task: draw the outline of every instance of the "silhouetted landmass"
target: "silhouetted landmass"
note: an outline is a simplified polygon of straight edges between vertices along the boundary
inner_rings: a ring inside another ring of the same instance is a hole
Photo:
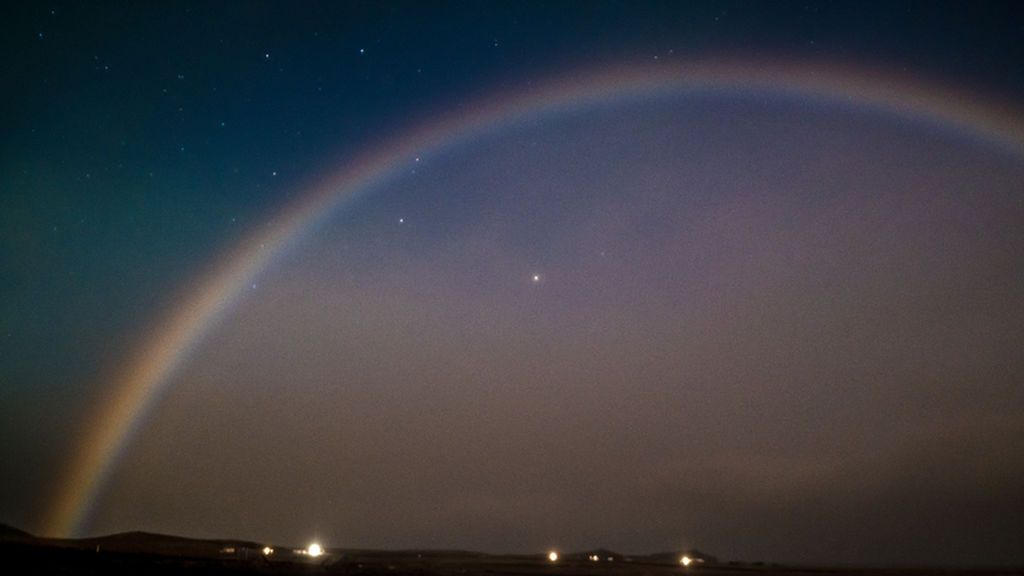
[[[204,540],[170,535],[142,532],[125,532],[101,537],[85,539],[77,541],[89,547],[95,547],[101,551],[129,553],[156,554],[175,556],[219,556],[225,548],[260,551],[264,545],[260,543],[236,540]]]
[[[330,574],[354,576],[684,576],[688,574],[712,576],[748,575],[755,576],[812,575],[863,576],[910,576],[971,574],[981,576],[1024,576],[1024,569],[905,569],[801,567],[761,563],[721,562],[713,556],[694,550],[644,555],[628,555],[602,548],[566,553],[553,563],[544,555],[501,555],[455,550],[404,550],[400,551],[328,549],[323,556],[312,558],[300,548],[229,539],[206,540],[142,532],[131,532],[86,539],[57,539],[41,538],[0,523],[0,548],[8,574],[113,575],[142,574],[162,575],[179,574]],[[678,562],[684,554],[697,561],[686,568]],[[270,546],[273,551],[265,554],[264,546]]]
[[[20,540],[36,538],[29,533],[3,523],[0,523],[0,541]]]

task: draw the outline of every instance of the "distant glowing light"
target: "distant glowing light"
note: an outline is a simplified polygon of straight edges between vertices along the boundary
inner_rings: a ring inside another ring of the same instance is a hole
[[[599,561],[599,559],[598,555],[594,554],[593,554],[589,556],[589,560],[594,561],[594,562]]]
[[[688,556],[685,555],[681,557],[680,562],[683,566],[688,566],[694,561]]]
[[[265,556],[269,556],[273,554],[274,553],[274,549],[269,546],[265,546],[262,550],[263,555]]]
[[[314,542],[308,546],[306,551],[309,556],[314,557],[318,557],[323,554],[323,550],[320,544]]]
[[[548,558],[550,562],[556,562],[559,558],[559,554],[555,551],[550,551],[548,555]]]
[[[532,277],[532,282],[535,283],[539,283],[541,279],[541,276],[538,274],[534,274]]]

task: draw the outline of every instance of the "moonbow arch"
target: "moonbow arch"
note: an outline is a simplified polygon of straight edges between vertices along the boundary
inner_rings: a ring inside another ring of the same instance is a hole
[[[386,141],[345,163],[343,168],[328,175],[219,258],[201,281],[162,322],[158,322],[106,387],[109,397],[89,417],[80,444],[55,497],[43,531],[52,536],[76,536],[114,468],[179,368],[255,277],[300,241],[306,232],[419,156],[480,136],[526,118],[592,106],[629,97],[718,90],[764,92],[842,102],[941,125],[992,144],[1018,156],[1024,156],[1024,118],[1012,108],[944,87],[913,82],[874,70],[805,63],[778,64],[707,61],[682,66],[606,67],[540,83],[537,87],[481,99],[477,105],[427,121],[396,138]]]

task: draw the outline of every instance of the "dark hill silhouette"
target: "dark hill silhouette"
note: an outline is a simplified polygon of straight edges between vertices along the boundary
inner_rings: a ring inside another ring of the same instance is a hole
[[[323,557],[312,558],[294,548],[273,544],[273,554],[263,555],[263,543],[233,539],[208,540],[136,531],[83,539],[42,538],[8,525],[0,524],[0,552],[8,567],[31,567],[30,573],[78,575],[101,574],[114,576],[144,574],[159,575],[270,574],[290,575],[333,574],[340,576],[460,576],[473,574],[496,576],[932,576],[937,573],[947,576],[997,576],[1024,574],[1019,568],[955,569],[786,566],[759,562],[717,562],[714,557],[695,549],[644,555],[625,555],[603,548],[565,554],[557,563],[550,562],[545,553],[525,554],[490,554],[457,550],[363,550],[328,548]],[[702,561],[684,567],[678,562],[683,554]],[[589,555],[599,556],[603,560],[591,561]]]
[[[30,533],[6,524],[0,523],[0,540],[24,540],[35,539],[36,537]]]
[[[216,557],[222,555],[225,548],[260,550],[265,544],[250,541],[223,539],[200,539],[140,531],[133,531],[77,540],[86,547],[93,548],[99,551],[142,554],[156,554],[189,557]]]

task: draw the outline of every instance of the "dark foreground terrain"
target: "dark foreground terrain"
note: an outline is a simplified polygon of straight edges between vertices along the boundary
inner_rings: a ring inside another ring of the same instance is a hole
[[[138,532],[78,540],[41,538],[0,524],[0,546],[5,574],[119,575],[124,574],[332,574],[356,576],[450,576],[473,575],[511,576],[684,576],[688,574],[713,576],[832,575],[922,576],[926,574],[949,576],[968,574],[981,576],[1024,575],[1024,569],[912,569],[808,567],[719,561],[693,552],[688,554],[704,561],[685,567],[678,562],[684,552],[649,555],[621,555],[604,549],[565,554],[556,562],[550,562],[545,555],[497,555],[458,551],[380,551],[329,549],[320,557],[311,557],[297,547],[273,546],[271,550],[261,543],[232,540],[202,540]]]

